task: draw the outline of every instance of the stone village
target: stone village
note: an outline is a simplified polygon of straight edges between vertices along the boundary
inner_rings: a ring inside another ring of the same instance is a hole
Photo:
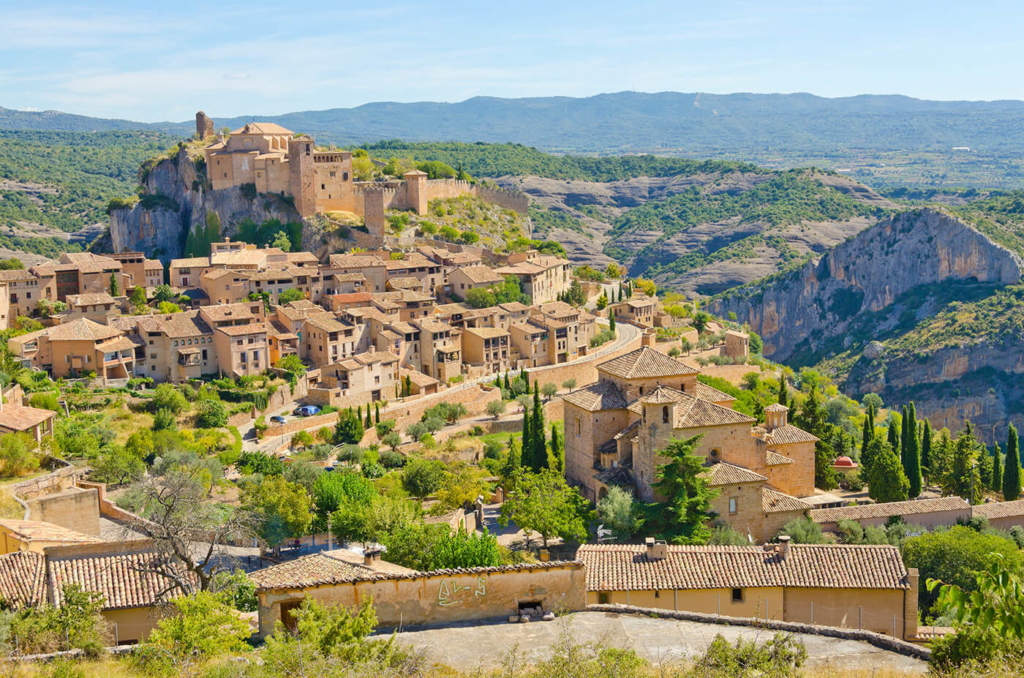
[[[290,196],[302,218],[336,209],[360,215],[377,247],[319,256],[225,239],[212,244],[209,256],[158,261],[139,251],[65,254],[56,263],[0,272],[0,323],[9,328],[44,305],[64,304],[33,331],[10,337],[9,348],[24,366],[55,378],[122,387],[132,379],[183,385],[215,376],[258,376],[296,357],[307,369],[283,405],[331,408],[333,413],[266,426],[260,449],[287,456],[290,437],[334,423],[346,408],[375,408],[401,426],[416,421],[428,406],[456,402],[478,417],[502,394],[493,383],[521,371],[531,383],[563,385],[548,407],[551,418],[564,421],[565,478],[590,502],[599,502],[614,485],[649,503],[664,500],[654,488],[662,451],[671,440],[702,435],[697,451],[714,490],[714,519],[747,537],[747,546],[675,546],[649,538],[632,544],[583,543],[572,557],[513,565],[423,572],[392,564],[378,548],[328,550],[252,571],[259,601],[255,633],[263,637],[307,598],[353,606],[370,596],[383,627],[507,617],[526,620],[594,606],[629,606],[701,615],[823,625],[870,631],[914,644],[928,640],[918,629],[918,575],[892,546],[794,544],[778,531],[793,518],[806,517],[830,531],[843,519],[876,526],[895,516],[929,528],[983,515],[1002,528],[1024,524],[1024,502],[970,506],[959,497],[847,506],[840,496],[814,488],[816,437],[794,425],[784,404],[766,407],[763,422],[733,409],[734,397],[699,380],[704,367],[657,341],[658,327],[698,333],[667,313],[658,299],[633,290],[623,299],[623,281],[601,284],[576,278],[568,260],[541,248],[502,252],[432,241],[398,247],[384,234],[388,209],[424,213],[433,198],[469,194],[525,212],[526,196],[452,180],[428,180],[423,172],[407,172],[403,181],[356,182],[348,151],[318,150],[313,139],[272,124],[252,122],[204,147],[213,192],[252,183],[258,192]],[[143,639],[159,620],[159,591],[136,564],[157,557],[146,539],[116,540],[100,524],[139,520],[108,500],[105,487],[75,469],[61,467],[43,482],[27,481],[18,491],[25,519],[0,521],[0,595],[9,605],[61,605],[61,586],[74,582],[104,595],[104,614],[123,644]],[[0,434],[27,433],[38,443],[53,433],[55,411],[24,405],[24,394],[11,387],[0,410]],[[742,365],[750,352],[748,334],[722,324],[721,344],[707,350]],[[465,302],[471,290],[490,290],[511,282],[522,298],[479,308]],[[459,513],[462,526],[483,529],[481,502]],[[165,284],[178,302],[173,312],[161,312],[153,293]],[[198,137],[214,137],[212,120],[198,114]],[[147,303],[141,311],[131,296],[140,287]],[[263,412],[241,413],[246,423],[274,409],[269,403]],[[738,382],[741,370],[716,371]],[[566,302],[574,289],[584,298]]]

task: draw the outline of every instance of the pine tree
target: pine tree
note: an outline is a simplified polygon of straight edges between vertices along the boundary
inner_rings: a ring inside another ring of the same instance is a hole
[[[1019,498],[1021,493],[1021,467],[1017,429],[1011,424],[1009,428],[1002,484],[1003,500],[1008,501],[1013,501]]]
[[[1003,478],[1003,473],[1001,459],[1001,449],[997,443],[995,447],[993,458],[992,472],[989,487],[993,492],[1000,492]]]
[[[674,544],[705,544],[711,532],[706,523],[710,518],[711,505],[718,493],[717,489],[710,487],[703,463],[704,459],[694,453],[702,435],[687,439],[674,439],[657,455],[670,461],[656,467],[654,488],[668,501],[648,505],[647,527],[655,534],[661,536]]]
[[[909,493],[910,498],[915,498],[920,495],[922,488],[921,459],[917,434],[917,429],[915,405],[911,402],[908,409],[907,440],[906,438],[907,450],[906,455],[907,463],[904,468],[910,484]]]
[[[564,450],[561,444],[556,426],[552,423],[551,430],[551,451],[549,455],[549,468],[560,473],[564,473],[565,467]]]
[[[614,310],[611,310],[609,316],[609,327],[610,331],[614,333],[616,330],[616,323]]]
[[[926,418],[922,423],[921,438],[921,460],[922,474],[931,479],[933,462],[932,457],[932,442],[933,435],[930,423]]]

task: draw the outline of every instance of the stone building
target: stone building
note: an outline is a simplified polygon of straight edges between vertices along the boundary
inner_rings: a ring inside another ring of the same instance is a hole
[[[658,453],[674,440],[702,436],[695,452],[704,458],[711,485],[719,489],[714,509],[720,521],[757,540],[769,539],[790,519],[805,514],[813,507],[799,498],[814,495],[814,450],[816,438],[787,423],[785,407],[773,405],[763,426],[756,426],[754,418],[731,409],[732,397],[698,381],[698,370],[646,346],[598,365],[598,382],[563,396],[565,429],[566,477],[590,499],[598,502],[612,484],[629,487],[645,502],[664,500],[654,489],[656,468],[668,461]]]
[[[514,275],[520,279],[524,293],[531,296],[533,306],[557,301],[559,295],[569,289],[571,282],[571,265],[567,260],[548,255],[543,255],[534,250],[509,255],[507,266],[496,268],[494,272],[502,276]]]
[[[918,635],[918,570],[905,567],[898,548],[890,546],[842,545],[792,545],[784,537],[780,543],[761,546],[671,546],[649,539],[645,545],[584,544],[577,552],[577,559],[585,564],[588,604],[618,604],[731,617],[743,617],[868,630],[910,641]]]

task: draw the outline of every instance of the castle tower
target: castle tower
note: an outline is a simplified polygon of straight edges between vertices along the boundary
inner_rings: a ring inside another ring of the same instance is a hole
[[[214,135],[214,124],[212,119],[203,112],[201,111],[196,113],[196,129],[199,140],[205,139]]]
[[[417,214],[422,215],[427,214],[428,204],[426,190],[427,173],[417,170],[412,170],[404,174],[406,185],[407,196],[409,203],[409,208],[415,210]]]
[[[288,139],[289,184],[295,207],[301,217],[311,217],[316,211],[315,174],[314,169],[314,140],[310,137],[303,135]]]

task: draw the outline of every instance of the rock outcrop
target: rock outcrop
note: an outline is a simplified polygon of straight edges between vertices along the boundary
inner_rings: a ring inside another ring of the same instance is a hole
[[[894,405],[915,401],[919,415],[928,418],[934,427],[955,430],[968,420],[975,425],[978,435],[988,444],[1005,440],[1008,423],[1024,424],[1024,334],[1012,319],[989,318],[984,325],[969,325],[953,339],[926,331],[937,312],[957,308],[956,303],[993,299],[1002,290],[1009,306],[997,308],[996,316],[1005,316],[1018,287],[1003,287],[1020,282],[1024,269],[1022,257],[995,243],[964,221],[938,210],[927,209],[903,213],[883,221],[825,254],[821,259],[781,279],[745,287],[710,304],[711,311],[722,316],[732,312],[763,336],[766,356],[795,365],[819,365],[835,377],[846,394],[855,398],[872,391]],[[961,323],[957,313],[951,322]]]
[[[766,355],[778,361],[791,358],[796,347],[807,340],[812,350],[830,339],[844,334],[853,318],[864,311],[877,311],[890,305],[900,295],[918,286],[952,280],[1006,285],[1016,283],[1024,273],[1024,261],[1016,254],[992,241],[969,224],[947,213],[933,209],[922,209],[902,213],[882,221],[829,251],[819,259],[777,281],[752,285],[734,291],[710,303],[711,312],[723,316],[733,312],[763,337]]]
[[[219,219],[221,237],[233,235],[242,221],[250,220],[258,224],[270,219],[278,219],[283,222],[300,221],[299,215],[288,201],[277,196],[248,194],[240,188],[214,191],[206,189],[206,177],[201,163],[197,166],[185,148],[180,148],[177,153],[140,170],[139,182],[143,190],[143,198],[131,208],[112,210],[110,216],[110,238],[114,251],[140,251],[165,262],[182,256],[189,232],[209,226],[207,216],[215,213]]]

